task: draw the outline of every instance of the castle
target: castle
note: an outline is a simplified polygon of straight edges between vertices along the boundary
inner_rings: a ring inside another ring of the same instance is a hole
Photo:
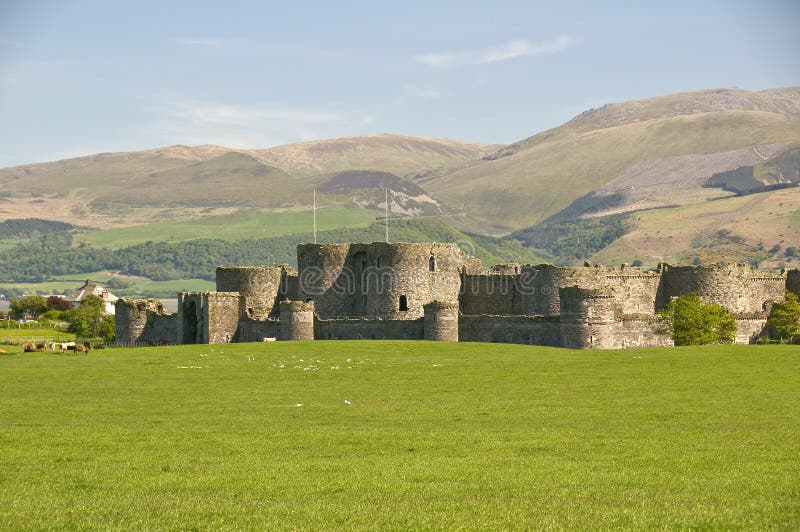
[[[386,339],[498,342],[577,348],[606,349],[672,345],[671,339],[660,331],[656,314],[671,298],[694,291],[708,302],[719,304],[732,313],[738,325],[736,343],[752,343],[763,331],[772,302],[782,301],[786,289],[800,295],[800,269],[772,273],[760,272],[747,265],[679,266],[660,265],[655,272],[624,265],[617,268],[506,264],[484,269],[480,260],[466,254],[454,243],[375,243],[365,244],[300,244],[297,249],[298,272],[286,265],[216,268],[216,291],[179,293],[177,314],[166,314],[160,301],[120,299],[115,306],[116,339],[119,345],[248,342],[270,339],[287,340]]]

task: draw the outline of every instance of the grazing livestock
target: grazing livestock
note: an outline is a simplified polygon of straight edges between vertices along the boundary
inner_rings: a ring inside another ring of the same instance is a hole
[[[42,348],[36,347],[38,346],[34,343],[29,342],[23,344],[23,351],[26,352],[42,352]]]
[[[76,342],[50,342],[49,347],[52,352],[56,352],[57,349],[59,353],[63,353],[69,349],[73,348]]]
[[[0,354],[7,354],[7,351],[6,351],[2,349],[0,349]]]
[[[90,347],[87,345],[82,345],[78,344],[74,346],[74,349],[76,353],[76,354],[80,352],[83,353],[88,354]]]

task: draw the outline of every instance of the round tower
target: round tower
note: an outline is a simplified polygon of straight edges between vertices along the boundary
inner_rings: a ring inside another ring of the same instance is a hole
[[[589,289],[572,286],[559,289],[560,303],[560,321],[563,347],[576,348],[614,348],[613,328],[616,318],[615,303],[612,293],[606,289]]]
[[[304,302],[302,301],[280,301],[280,317],[279,340],[314,340],[314,312],[315,306],[313,301]]]
[[[285,265],[269,265],[271,266],[221,267],[216,268],[216,292],[239,292],[243,297],[243,309],[247,317],[254,319],[262,320],[277,314],[277,303],[282,297],[284,290],[282,284],[284,273],[289,267]]]
[[[423,306],[424,310],[423,326],[424,328],[424,339],[432,341],[450,341],[457,342],[459,339],[459,304],[455,301],[446,302],[440,301],[433,301]]]
[[[351,268],[345,266],[351,244],[320,244],[306,243],[297,246],[298,273],[298,293],[297,298],[301,300],[311,299],[315,300],[315,310],[321,318],[331,318],[351,315],[353,285]]]

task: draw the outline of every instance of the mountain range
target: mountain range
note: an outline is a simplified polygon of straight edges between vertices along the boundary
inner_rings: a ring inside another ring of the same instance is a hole
[[[37,217],[100,230],[163,221],[258,211],[295,211],[309,208],[315,188],[319,206],[371,209],[380,217],[388,189],[393,217],[437,217],[464,231],[517,241],[558,262],[639,260],[653,264],[662,260],[681,261],[747,260],[772,267],[792,264],[797,259],[785,249],[800,246],[800,129],[800,86],[753,92],[735,88],[695,91],[607,105],[586,111],[562,125],[505,146],[387,134],[298,143],[266,149],[247,150],[213,146],[172,146],[136,152],[108,153],[0,169],[0,219]]]

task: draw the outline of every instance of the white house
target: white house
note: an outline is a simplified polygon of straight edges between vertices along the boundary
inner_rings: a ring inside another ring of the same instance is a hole
[[[71,302],[75,306],[79,306],[84,297],[91,294],[99,297],[103,300],[105,313],[113,315],[115,312],[115,303],[119,298],[105,288],[87,279],[84,285],[64,297],[65,300]]]

